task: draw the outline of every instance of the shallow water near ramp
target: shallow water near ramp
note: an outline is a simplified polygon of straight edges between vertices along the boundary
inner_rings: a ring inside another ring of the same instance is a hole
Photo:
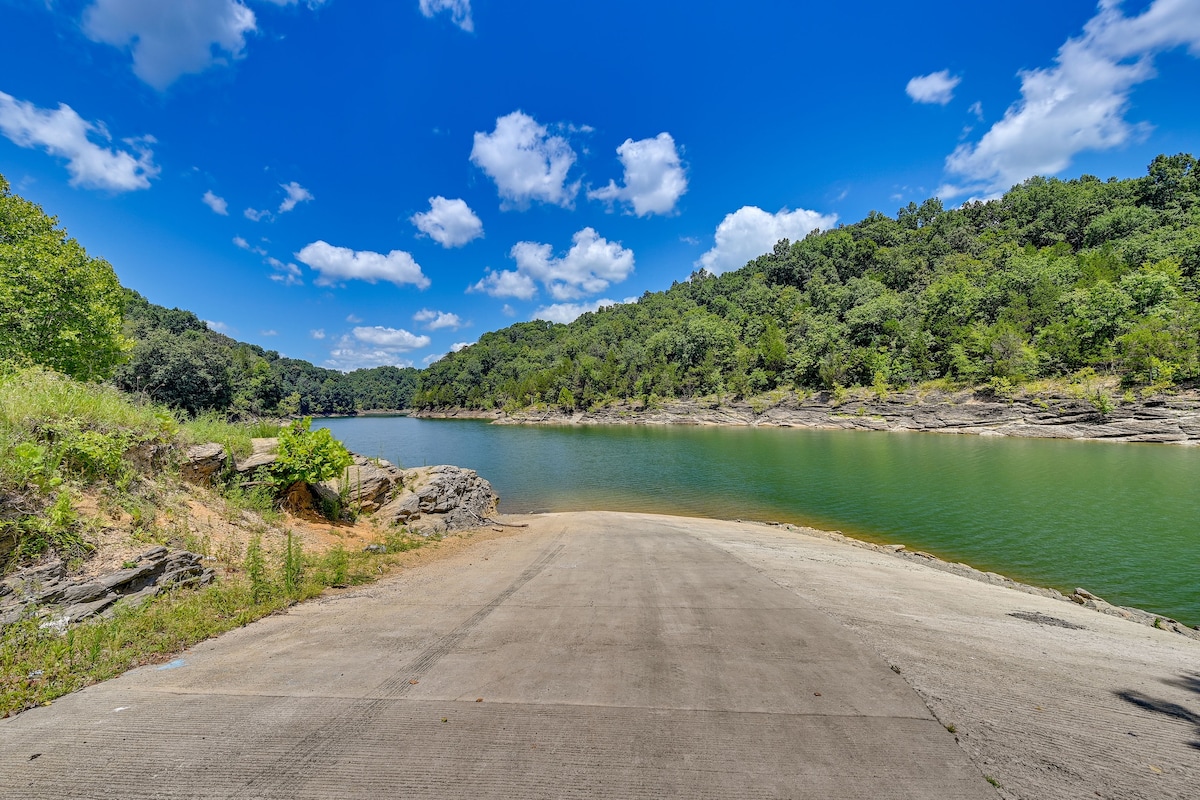
[[[1200,448],[929,434],[797,429],[671,426],[494,426],[481,421],[427,420],[404,417],[363,417],[317,420],[355,452],[384,458],[407,467],[448,463],[475,469],[497,488],[503,512],[613,510],[788,522],[835,530],[881,542],[896,542],[1031,583],[1068,591],[1080,585],[1116,604],[1137,606],[1195,625],[1200,623]]]

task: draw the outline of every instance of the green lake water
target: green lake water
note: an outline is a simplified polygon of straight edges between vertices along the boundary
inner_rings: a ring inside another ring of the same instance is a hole
[[[402,417],[365,417],[319,420],[352,450],[409,467],[444,463],[473,468],[493,484],[507,513],[602,509],[806,524],[880,542],[899,543],[1027,582],[1068,591],[1081,586],[1114,603],[1139,607],[1197,625],[1200,613],[1200,448],[929,434],[762,428],[606,426],[497,426],[478,421],[425,420]]]

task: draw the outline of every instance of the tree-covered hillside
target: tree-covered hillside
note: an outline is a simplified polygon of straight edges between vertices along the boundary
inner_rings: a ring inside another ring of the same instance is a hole
[[[154,305],[135,292],[121,287],[110,264],[88,253],[35,204],[11,193],[8,183],[0,175],[0,360],[49,367],[79,380],[112,380],[118,387],[190,413],[215,410],[243,417],[351,413],[359,410],[408,408],[417,384],[417,369],[385,366],[343,374],[238,341],[211,330],[191,312]]]
[[[414,403],[421,408],[523,406],[538,402],[581,408],[612,399],[758,393],[778,387],[829,388],[862,385],[901,387],[939,378],[962,384],[1011,383],[1070,374],[1085,368],[1120,375],[1126,384],[1166,384],[1200,378],[1200,168],[1192,155],[1157,156],[1144,178],[1121,180],[1032,178],[997,199],[946,211],[937,199],[901,209],[895,217],[873,212],[860,222],[813,234],[796,243],[785,241],[741,270],[717,276],[698,272],[669,290],[583,316],[569,325],[530,321],[482,336],[477,344],[446,357],[422,372]]]
[[[124,316],[126,336],[134,343],[127,360],[116,369],[114,380],[121,389],[145,394],[156,401],[194,413],[206,410],[225,410],[241,417],[340,414],[379,409],[401,409],[410,407],[418,376],[417,369],[385,366],[345,373],[318,367],[306,361],[283,357],[277,352],[233,339],[210,329],[191,312],[154,305],[133,290],[127,290]]]

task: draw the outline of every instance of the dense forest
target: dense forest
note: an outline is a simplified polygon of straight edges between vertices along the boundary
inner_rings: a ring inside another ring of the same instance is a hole
[[[812,233],[799,242],[784,241],[742,269],[717,276],[700,271],[666,291],[584,315],[569,325],[527,321],[482,336],[477,344],[447,356],[421,372],[416,407],[520,407],[538,403],[584,408],[616,399],[751,395],[777,388],[904,387],[935,380],[962,385],[1013,386],[1026,381],[1070,375],[1088,369],[1120,376],[1125,385],[1168,385],[1200,378],[1200,168],[1192,155],[1157,156],[1145,177],[1123,180],[1032,178],[996,199],[946,210],[936,198],[900,209],[894,218],[875,211],[859,222]]]
[[[206,410],[224,410],[241,417],[347,414],[365,410],[409,408],[417,383],[418,369],[383,366],[344,373],[315,366],[304,360],[282,357],[278,352],[235,340],[210,329],[191,312],[154,305],[132,290],[125,290],[124,333],[134,343],[127,359],[116,368],[113,380],[123,390],[147,394],[153,400],[194,413]]]
[[[80,380],[112,380],[118,387],[190,413],[216,411],[242,417],[336,414],[375,409],[407,409],[417,384],[417,369],[386,366],[343,374],[230,338],[210,329],[191,312],[154,305],[135,292],[121,287],[110,264],[89,254],[36,205],[14,194],[0,175],[0,360],[46,366]]]

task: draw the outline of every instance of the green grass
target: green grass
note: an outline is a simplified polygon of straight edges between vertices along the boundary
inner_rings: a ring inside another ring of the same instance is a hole
[[[118,480],[125,471],[121,457],[130,448],[144,442],[169,440],[178,431],[178,421],[169,410],[136,400],[110,387],[78,382],[49,370],[33,367],[0,374],[0,487],[15,491],[24,491],[31,480],[44,494],[55,473],[89,482],[101,479]]]
[[[215,412],[207,412],[183,423],[180,430],[180,438],[184,444],[190,445],[216,442],[223,446],[237,458],[244,458],[252,452],[251,439],[256,438],[270,438],[278,435],[280,427],[277,423],[264,421],[244,422],[230,422],[223,413]]]
[[[387,573],[400,559],[400,554],[433,542],[397,530],[386,536],[387,553],[351,552],[339,547],[319,557],[305,556],[294,543],[275,565],[239,563],[238,568],[250,567],[258,573],[251,577],[243,568],[200,590],[174,590],[138,608],[122,607],[112,617],[78,624],[65,632],[39,627],[39,619],[26,620],[0,630],[0,717],[10,716],[141,665],[159,662],[198,642],[272,614],[297,602],[317,596],[327,588],[368,583]]]

